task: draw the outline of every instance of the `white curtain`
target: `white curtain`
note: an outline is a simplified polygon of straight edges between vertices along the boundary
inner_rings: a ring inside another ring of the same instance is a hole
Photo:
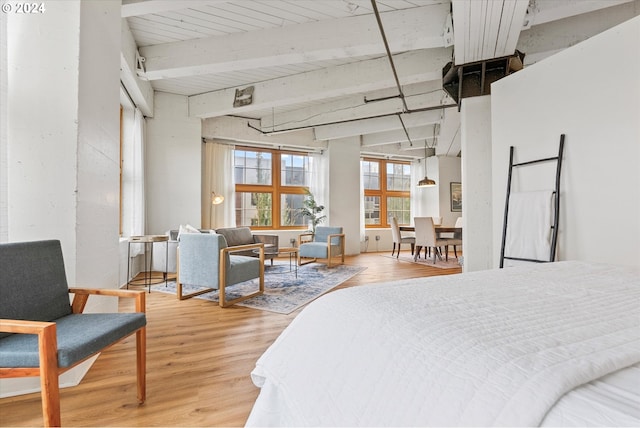
[[[123,160],[122,164],[123,184],[123,214],[123,232],[124,236],[144,235],[146,222],[145,189],[145,129],[146,121],[141,111],[136,108],[129,116],[128,120],[123,121],[124,134],[123,143]],[[144,246],[134,244],[131,248],[131,257],[135,256],[143,252]]]
[[[328,216],[324,222],[325,226],[330,224],[330,218],[329,177],[329,167],[328,154],[322,153],[313,153],[309,154],[310,162],[310,176],[309,191],[313,194],[316,201],[319,205],[324,205],[325,209],[322,214]]]
[[[215,229],[225,227],[235,227],[235,186],[233,172],[233,148],[231,145],[214,142],[207,142],[202,144],[204,145],[204,171],[202,187],[202,216],[201,220],[202,228],[207,229]],[[214,206],[211,202],[212,192],[224,196],[224,201],[220,204]]]

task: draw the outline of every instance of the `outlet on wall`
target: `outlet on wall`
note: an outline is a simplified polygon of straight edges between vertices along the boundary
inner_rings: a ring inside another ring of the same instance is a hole
[[[379,241],[380,239],[380,235],[376,235],[375,238],[376,241]]]

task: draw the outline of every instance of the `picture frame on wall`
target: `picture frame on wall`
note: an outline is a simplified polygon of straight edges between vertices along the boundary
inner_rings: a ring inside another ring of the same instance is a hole
[[[462,186],[460,182],[450,182],[450,194],[451,212],[462,212]]]

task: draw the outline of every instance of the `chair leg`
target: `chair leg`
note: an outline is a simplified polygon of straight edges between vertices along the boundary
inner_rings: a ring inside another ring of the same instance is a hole
[[[422,246],[418,245],[417,244],[415,251],[414,257],[414,261],[417,261],[418,258],[422,249]]]
[[[435,266],[436,262],[437,252],[437,248],[435,247],[434,246],[433,253],[433,263]]]
[[[40,377],[41,383],[41,395],[43,414],[44,427],[61,427],[60,406],[59,381],[57,350],[57,345],[56,326],[54,325],[44,329],[39,338]]]
[[[457,247],[456,245],[452,246],[454,247],[454,254],[456,258],[457,260],[458,258],[457,251]]]
[[[402,244],[398,243],[398,249],[396,257],[399,258],[400,251],[401,247],[401,245]],[[394,246],[395,248],[395,244],[394,242]]]
[[[394,241],[392,251],[392,256],[394,255],[395,251],[396,244]]]
[[[137,381],[137,396],[139,404],[143,404],[146,399],[146,327],[141,327],[136,333],[136,347]]]
[[[411,255],[414,255],[415,245],[414,243],[411,243]]]

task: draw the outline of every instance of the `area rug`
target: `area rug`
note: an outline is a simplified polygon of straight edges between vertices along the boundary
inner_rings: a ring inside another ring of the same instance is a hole
[[[443,256],[442,260],[437,259],[435,264],[433,263],[433,259],[434,258],[430,257],[425,260],[424,256],[414,261],[413,256],[408,253],[405,255],[401,253],[397,260],[402,262],[406,262],[413,263],[425,266],[438,268],[442,269],[446,269],[461,268],[460,262],[462,260],[462,256],[460,256],[460,261],[456,259],[451,253],[448,260],[449,261],[445,261]],[[392,256],[389,254],[384,254],[383,257],[386,257],[396,259],[396,255]]]
[[[268,262],[265,268],[265,293],[236,304],[240,306],[284,314],[289,314],[327,292],[366,269],[366,267],[344,265],[340,265],[329,268],[324,264],[314,263],[299,267],[296,279],[295,270],[289,272],[289,263],[276,261],[272,267]],[[253,280],[231,286],[226,288],[228,300],[247,294],[258,289],[258,280]],[[166,288],[164,283],[152,286],[153,291],[176,294],[176,281],[168,281]],[[218,292],[214,291],[193,297],[213,301],[218,303]],[[183,292],[187,294],[199,289],[193,286],[183,286]]]

